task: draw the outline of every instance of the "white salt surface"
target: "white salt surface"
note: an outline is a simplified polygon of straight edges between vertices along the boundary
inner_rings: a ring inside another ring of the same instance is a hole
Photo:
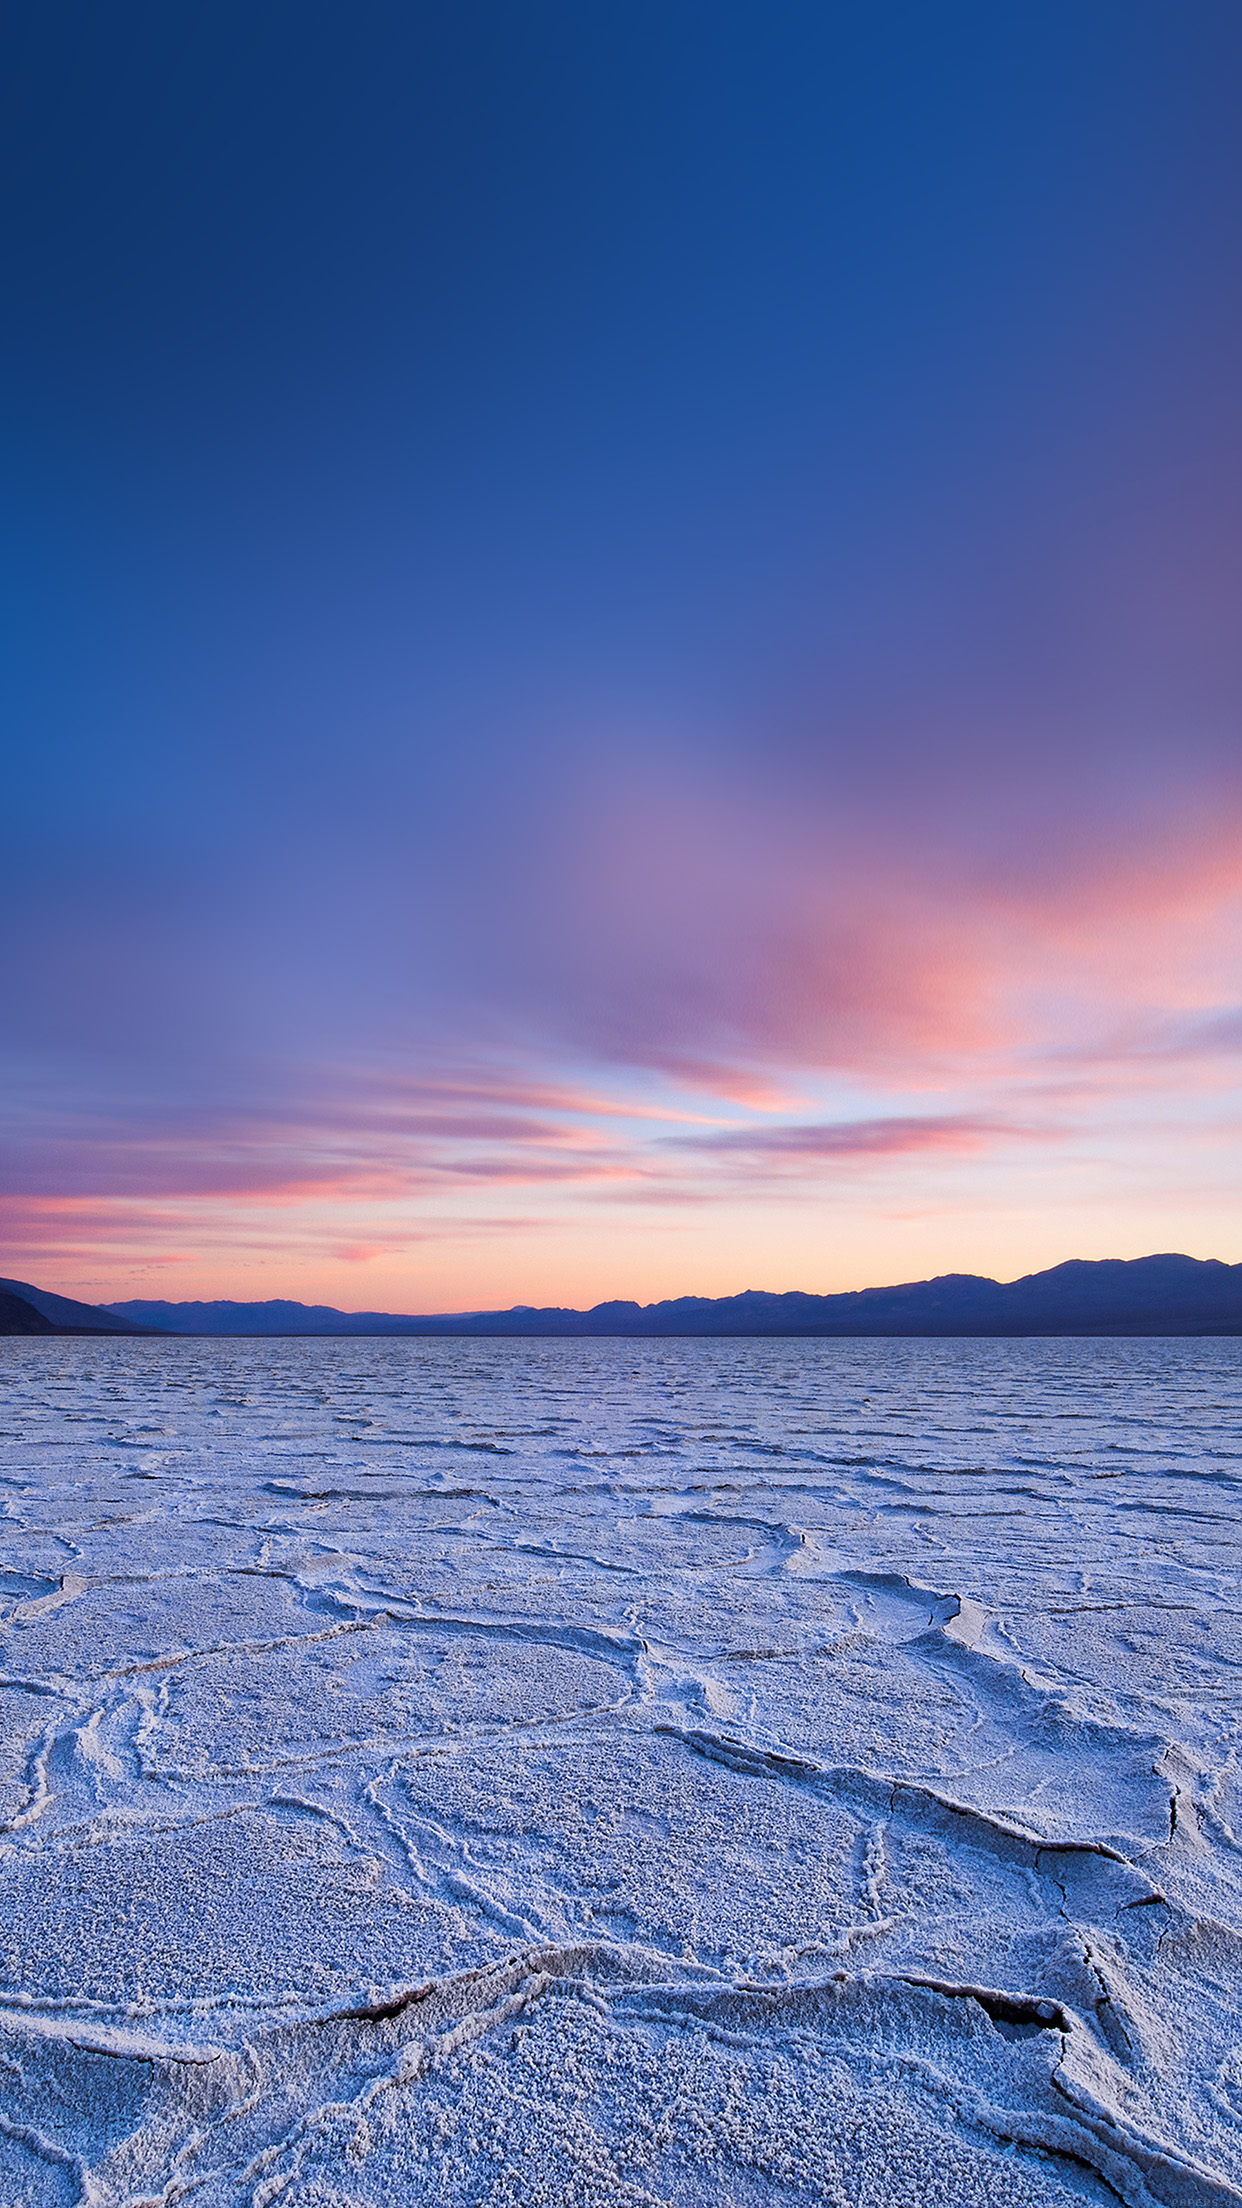
[[[1242,2202],[1242,1600],[1237,1579],[1242,1363],[1236,1342],[0,1342],[0,2202],[372,2208],[387,2203],[928,2205]]]

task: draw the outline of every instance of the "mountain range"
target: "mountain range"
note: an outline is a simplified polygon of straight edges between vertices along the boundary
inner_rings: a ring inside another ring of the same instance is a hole
[[[648,1305],[613,1300],[584,1311],[518,1305],[506,1310],[424,1315],[345,1311],[283,1300],[252,1303],[128,1300],[101,1307],[83,1304],[14,1280],[0,1280],[0,1333],[167,1333],[214,1336],[331,1335],[600,1336],[976,1336],[1130,1334],[1242,1335],[1242,1266],[1166,1253],[1133,1260],[1073,1260],[1008,1283],[970,1274],[948,1274],[926,1281],[827,1295],[752,1290],[722,1298],[683,1297]]]
[[[151,1327],[117,1312],[64,1297],[20,1281],[0,1278],[0,1334],[40,1335],[87,1334],[144,1334],[154,1331]]]

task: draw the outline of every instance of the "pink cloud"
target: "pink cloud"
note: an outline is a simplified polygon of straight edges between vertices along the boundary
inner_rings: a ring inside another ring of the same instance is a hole
[[[1230,781],[1195,769],[1162,805],[1127,788],[1115,757],[1087,759],[1079,789],[1065,760],[1044,790],[991,767],[981,738],[977,779],[928,758],[878,758],[847,787],[802,761],[764,780],[724,761],[710,778],[688,761],[631,756],[620,777],[584,776],[510,839],[494,841],[494,881],[455,892],[432,880],[455,961],[440,1000],[420,999],[409,978],[427,919],[414,901],[383,935],[363,897],[359,921],[341,915],[338,965],[300,953],[305,1006],[262,1055],[250,1036],[181,1007],[174,1039],[144,1058],[128,1029],[68,1082],[53,1071],[8,1085],[5,1247],[30,1254],[145,1250],[153,1263],[207,1247],[280,1253],[324,1247],[351,1267],[436,1232],[424,1222],[457,1203],[460,1234],[475,1234],[471,1206],[489,1203],[489,1235],[509,1236],[503,1199],[520,1191],[531,1235],[604,1199],[692,1217],[734,1197],[883,1168],[887,1179],[1066,1151],[1088,1127],[1098,1155],[1130,1139],[1127,1124],[1207,1097],[1242,1044],[1236,998],[1242,938],[1242,809]],[[279,994],[284,975],[275,950],[251,1012]],[[142,943],[134,938],[125,981],[142,998]]]
[[[1036,1130],[960,1112],[935,1116],[877,1118],[857,1121],[738,1129],[727,1133],[680,1139],[681,1147],[703,1154],[747,1160],[763,1166],[813,1166],[832,1161],[914,1156],[933,1151],[972,1152],[1003,1141],[1048,1139],[1049,1129]]]

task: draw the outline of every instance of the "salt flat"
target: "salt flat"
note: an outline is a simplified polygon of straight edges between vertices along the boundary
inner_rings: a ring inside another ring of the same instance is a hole
[[[1018,2204],[1242,2201],[1242,1781],[1239,1776],[1241,1359],[1237,1342],[40,1341],[0,1343],[0,2200],[369,2208],[369,2203]]]

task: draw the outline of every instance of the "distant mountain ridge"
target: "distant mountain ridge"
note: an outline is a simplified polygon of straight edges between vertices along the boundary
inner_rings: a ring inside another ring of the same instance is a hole
[[[32,1284],[10,1279],[0,1279],[0,1333],[47,1334],[143,1334],[151,1331],[150,1326],[104,1307],[87,1304],[40,1289]]]
[[[50,1322],[28,1300],[0,1289],[0,1333],[27,1336],[51,1334],[54,1330]]]
[[[625,1301],[605,1302],[588,1310],[516,1306],[506,1310],[426,1315],[354,1312],[281,1300],[257,1303],[130,1300],[105,1307],[99,1316],[179,1334],[228,1335],[617,1336],[942,1336],[1132,1334],[1242,1334],[1242,1266],[1166,1253],[1133,1260],[1072,1260],[1007,1284],[968,1274],[948,1274],[931,1280],[829,1295],[751,1290],[723,1298],[683,1297],[645,1306]],[[15,1283],[0,1283],[32,1298],[35,1293]]]

